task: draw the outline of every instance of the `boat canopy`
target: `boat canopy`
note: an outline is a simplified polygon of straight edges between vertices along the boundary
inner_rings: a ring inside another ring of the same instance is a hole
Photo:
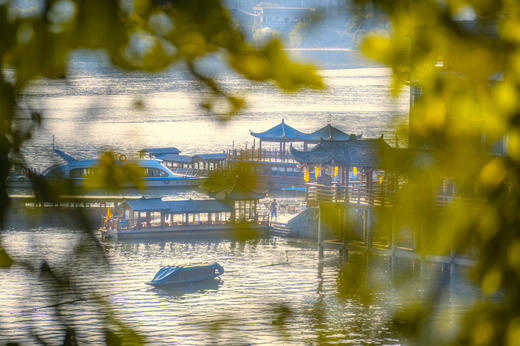
[[[182,163],[186,163],[190,164],[194,162],[192,157],[187,155],[171,154],[159,154],[154,156],[157,157],[155,158],[165,161],[169,162]]]
[[[128,206],[128,208],[134,211],[168,211],[168,206],[163,202],[161,198],[142,198],[139,199],[126,200],[122,202],[121,206]]]
[[[233,204],[229,202],[214,200],[193,200],[188,200],[172,201],[168,201],[162,202],[167,205],[170,213],[188,213],[211,212],[230,212],[234,210]]]
[[[224,153],[216,153],[198,154],[193,156],[193,161],[221,161],[226,159],[226,153],[222,152]]]
[[[231,212],[234,208],[233,203],[227,201],[211,200],[192,200],[164,201],[160,198],[140,198],[142,199],[126,200],[121,203],[120,207],[129,209],[135,211],[151,212],[160,211],[171,213],[203,213],[207,212],[211,213],[226,212]]]
[[[181,151],[178,149],[174,147],[167,147],[163,148],[145,148],[139,151],[142,156],[145,152],[153,156],[168,154],[173,154],[178,155]]]

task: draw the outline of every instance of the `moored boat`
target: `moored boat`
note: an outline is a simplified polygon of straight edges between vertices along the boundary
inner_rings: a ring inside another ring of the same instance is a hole
[[[170,266],[162,267],[155,275],[153,279],[146,284],[157,287],[169,285],[182,284],[214,279],[214,278],[218,277],[224,273],[224,268],[216,262],[212,264],[205,264],[189,266]]]
[[[140,178],[147,187],[159,187],[198,186],[203,182],[204,178],[183,174],[178,174],[174,173],[159,160],[155,159],[140,159],[128,161],[137,164],[140,168]],[[63,179],[69,179],[81,185],[88,177],[96,176],[96,167],[99,163],[99,159],[78,160],[60,150],[55,149],[55,152],[68,163],[49,167],[43,174],[48,180]],[[126,156],[120,155],[115,164],[123,164],[126,160]]]
[[[261,231],[268,229],[268,224],[265,217],[259,217],[256,210],[256,203],[249,201],[236,202],[231,200],[216,200],[212,199],[200,200],[179,200],[171,201],[160,198],[142,198],[122,201],[114,211],[114,214],[107,212],[104,226],[99,229],[103,238],[121,239],[152,238],[162,237],[171,238],[179,237],[184,238],[191,236],[211,236],[220,233],[221,235],[232,234],[239,229],[249,229]]]

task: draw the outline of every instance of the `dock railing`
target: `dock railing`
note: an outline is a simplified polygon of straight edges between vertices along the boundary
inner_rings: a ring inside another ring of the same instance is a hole
[[[282,151],[274,149],[267,149],[245,148],[240,149],[229,149],[227,152],[227,160],[248,161],[254,161],[277,162],[296,162],[292,155],[289,151]]]
[[[327,185],[312,183],[306,183],[306,205],[313,207],[318,206],[320,202],[345,203],[362,206],[377,206],[388,207],[395,206],[397,201],[397,195],[396,191],[388,189],[383,185],[379,185],[372,187],[367,187],[363,185],[355,184],[345,186],[337,184]],[[433,202],[437,208],[442,208],[452,204],[457,201],[461,200],[460,196],[447,195],[443,194],[437,194]],[[466,198],[463,200],[475,203],[479,201]]]
[[[396,195],[394,191],[387,190],[382,186],[368,187],[360,185],[355,185],[343,186],[338,184],[326,185],[314,183],[306,183],[306,196],[307,206],[317,206],[320,201],[323,202],[346,203],[358,205],[375,206],[391,206],[393,203]]]

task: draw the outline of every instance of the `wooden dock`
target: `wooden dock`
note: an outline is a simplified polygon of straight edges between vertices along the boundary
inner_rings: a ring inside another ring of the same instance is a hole
[[[349,253],[361,253],[398,258],[407,258],[421,263],[426,262],[443,264],[445,268],[453,269],[453,266],[471,266],[475,265],[474,252],[459,254],[452,249],[446,253],[437,253],[429,250],[424,237],[425,228],[418,225],[407,231],[402,229],[396,216],[400,208],[394,203],[396,194],[379,187],[369,188],[352,185],[347,188],[333,185],[326,186],[313,183],[307,185],[306,199],[308,208],[316,209],[317,227],[317,246],[320,259],[326,249],[337,251],[347,261]],[[439,213],[456,201],[460,201],[460,197],[440,195],[436,199],[434,209]],[[273,234],[283,236],[290,235],[295,233],[287,223],[273,223],[270,230]],[[377,233],[374,224],[374,218],[386,213],[384,234]],[[357,226],[352,226],[352,218],[356,218]],[[468,201],[468,203],[478,203],[478,201]],[[331,227],[336,231],[331,232]],[[332,237],[333,232],[336,238]]]
[[[34,195],[24,194],[14,194],[9,196],[13,208],[41,208],[50,207],[73,208],[77,207],[90,208],[102,208],[115,207],[120,202],[131,199],[138,199],[143,196],[137,195],[68,195],[60,196],[58,200],[54,202],[43,202]]]

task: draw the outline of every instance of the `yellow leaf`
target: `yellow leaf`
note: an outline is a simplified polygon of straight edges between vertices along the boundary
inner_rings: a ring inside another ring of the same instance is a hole
[[[502,274],[499,268],[496,267],[491,269],[485,274],[481,284],[483,292],[488,295],[493,294],[500,286],[502,278]]]
[[[13,265],[13,261],[7,252],[1,247],[0,248],[0,268],[7,268]]]
[[[491,188],[496,186],[501,183],[504,179],[506,175],[506,168],[501,158],[494,159],[484,166],[485,167],[481,170],[480,177],[481,182]]]

